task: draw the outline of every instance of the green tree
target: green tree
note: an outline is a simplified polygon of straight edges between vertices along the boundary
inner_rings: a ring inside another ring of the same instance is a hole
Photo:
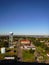
[[[30,53],[34,53],[35,50],[32,50],[32,47],[29,51]]]
[[[4,47],[9,47],[9,44],[6,40],[4,43]]]
[[[5,41],[6,42],[1,41],[3,42],[0,42],[0,47],[8,47],[9,45],[9,43]]]

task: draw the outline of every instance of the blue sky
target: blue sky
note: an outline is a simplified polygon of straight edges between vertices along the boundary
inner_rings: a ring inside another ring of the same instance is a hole
[[[41,35],[45,34],[43,35],[47,34],[45,35],[49,34],[49,0],[0,0],[0,34],[5,34],[6,33],[13,32],[15,34],[23,34],[36,35],[40,35],[41,33]]]

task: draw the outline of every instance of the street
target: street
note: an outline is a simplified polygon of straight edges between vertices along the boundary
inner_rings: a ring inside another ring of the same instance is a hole
[[[20,46],[20,42],[18,40],[17,47],[17,61],[22,61],[22,50]]]

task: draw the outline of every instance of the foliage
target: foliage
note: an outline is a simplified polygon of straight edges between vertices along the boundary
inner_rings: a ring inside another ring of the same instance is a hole
[[[37,40],[38,41],[34,41],[34,45],[38,47],[38,45],[39,47],[41,43]]]
[[[1,41],[3,42],[0,42],[0,47],[8,47],[9,45],[9,43],[5,41],[6,42]]]
[[[4,42],[4,47],[8,47],[9,45],[9,43],[8,42]]]
[[[47,54],[46,53],[44,49],[40,47],[37,47],[36,50],[39,54],[43,56]]]
[[[49,46],[48,48],[46,45],[45,50],[49,52]]]
[[[0,47],[4,47],[4,46],[3,42],[0,42]]]
[[[34,53],[35,50],[32,50],[32,47],[29,51],[30,53]]]

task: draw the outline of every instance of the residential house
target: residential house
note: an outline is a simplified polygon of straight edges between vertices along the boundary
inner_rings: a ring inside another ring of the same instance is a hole
[[[45,43],[47,46],[48,48],[49,46],[49,42],[45,42]]]
[[[28,50],[32,48],[33,50],[37,49],[35,47],[30,40],[22,40],[20,41],[21,45],[21,48],[26,49]]]

